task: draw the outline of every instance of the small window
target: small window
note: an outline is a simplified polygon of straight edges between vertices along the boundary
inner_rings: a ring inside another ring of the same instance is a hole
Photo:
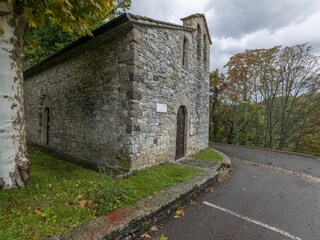
[[[207,52],[208,54],[208,49],[207,38],[205,34],[203,36],[203,61],[206,62],[207,62],[207,56],[208,58]]]
[[[185,67],[189,66],[188,65],[188,55],[189,43],[187,38],[185,37],[184,36],[183,45],[183,50],[182,61],[182,65]]]
[[[201,42],[202,44],[201,37],[201,29],[199,23],[197,26],[197,56],[198,60],[201,60]]]
[[[48,107],[47,106],[44,110],[43,125],[43,140],[44,144],[48,145],[49,143],[49,135],[50,119],[50,111]]]

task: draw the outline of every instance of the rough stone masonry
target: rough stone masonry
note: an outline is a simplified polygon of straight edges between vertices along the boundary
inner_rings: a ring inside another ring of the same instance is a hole
[[[183,26],[126,13],[112,20],[92,32],[95,37],[83,37],[24,72],[25,105],[28,141],[85,161],[104,165],[110,168],[122,171],[138,169],[187,156],[207,147],[208,143],[209,53],[211,41],[204,14],[195,14],[182,19]]]

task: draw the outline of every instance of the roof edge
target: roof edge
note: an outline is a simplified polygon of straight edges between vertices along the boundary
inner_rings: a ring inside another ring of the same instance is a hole
[[[204,20],[206,30],[208,34],[208,39],[209,37],[210,44],[212,44],[212,42],[208,26],[207,21],[205,15],[206,14],[200,13],[196,13],[180,19],[182,21],[192,18],[197,17],[202,17]]]
[[[68,45],[64,47],[55,53],[45,58],[39,62],[24,71],[24,77],[26,78],[30,76],[41,67],[46,64],[50,62],[75,48],[83,44],[104,33],[118,26],[123,23],[129,21],[128,15],[129,14],[125,13],[117,17],[104,24],[92,31],[93,36],[85,36],[81,37],[75,41]]]
[[[205,14],[201,13],[197,13],[190,15],[186,17],[179,19],[183,21],[184,20],[195,17],[204,17],[205,19]]]
[[[195,31],[195,29],[194,28],[186,27],[182,25],[177,24],[154,19],[148,17],[137,15],[130,13],[128,13],[128,17],[131,22],[139,24],[156,26],[160,26],[165,27],[178,29],[190,31]]]
[[[173,23],[157,20],[150,18],[137,15],[130,13],[124,13],[119,16],[111,20],[92,31],[93,36],[85,36],[81,37],[75,41],[61,49],[55,53],[45,58],[39,62],[24,71],[24,78],[28,78],[39,70],[41,71],[40,68],[51,62],[68,52],[79,46],[80,46],[98,36],[126,22],[130,22],[135,23],[147,25],[160,26],[190,31],[195,31],[196,29]],[[206,15],[197,13],[186,17],[181,19],[182,21],[189,18],[196,17],[202,17],[204,20],[206,29],[208,33],[210,44],[212,43],[205,16]]]

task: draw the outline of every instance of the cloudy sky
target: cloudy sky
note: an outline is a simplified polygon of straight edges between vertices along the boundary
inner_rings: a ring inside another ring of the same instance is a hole
[[[268,48],[278,45],[294,45],[309,42],[313,48],[316,55],[320,55],[320,0],[132,0],[132,7],[130,11],[135,14],[146,16],[156,19],[181,24],[180,18],[196,13],[205,13],[213,43],[211,47],[211,71],[218,67],[223,71],[223,66],[233,54],[244,51],[245,49]]]

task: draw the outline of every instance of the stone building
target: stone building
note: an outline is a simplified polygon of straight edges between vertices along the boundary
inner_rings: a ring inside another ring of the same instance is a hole
[[[195,14],[182,19],[183,25],[173,24],[131,14],[123,14],[93,31],[94,37],[83,37],[24,72],[25,106],[28,142],[44,146],[50,149],[93,163],[101,163],[110,168],[126,171],[138,169],[165,161],[179,159],[194,153],[208,146],[208,98],[210,46],[211,42],[204,14]]]

